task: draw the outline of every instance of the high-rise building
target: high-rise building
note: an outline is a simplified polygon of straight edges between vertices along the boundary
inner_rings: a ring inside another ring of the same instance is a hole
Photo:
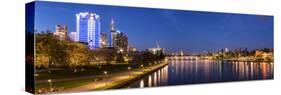
[[[121,51],[119,52],[127,52],[128,44],[128,37],[122,32],[117,31],[117,33],[116,37],[114,41],[116,43],[115,46],[116,47]]]
[[[77,35],[76,35],[79,42],[87,43],[91,50],[92,49],[99,48],[100,46],[100,26],[101,28],[100,17],[96,13],[88,12],[82,12],[84,13],[80,13],[76,14],[76,29]]]
[[[118,34],[115,30],[110,32],[111,33],[110,37],[111,35],[110,40],[110,46],[112,47],[116,47],[117,46],[116,42],[117,34]]]
[[[115,24],[113,19],[112,17],[110,25],[110,29],[111,31],[115,31]]]
[[[77,36],[77,32],[70,32],[69,37],[71,41],[73,41],[77,42],[78,41]]]
[[[110,47],[114,47],[115,45],[114,41],[116,37],[117,34],[115,28],[114,21],[112,18],[110,25]]]
[[[54,33],[53,33],[55,36],[56,37],[60,40],[67,40],[67,33],[68,29],[66,25],[56,25],[56,29]]]
[[[100,46],[103,48],[107,47],[108,43],[107,45],[107,34],[105,32],[101,32],[101,34],[100,38],[101,36],[100,41],[101,39],[100,43],[101,41]]]
[[[123,33],[117,30],[116,30],[115,26],[114,21],[112,18],[110,25],[110,31],[111,35],[110,40],[110,46],[117,49],[121,52],[127,52],[128,44],[128,37]]]

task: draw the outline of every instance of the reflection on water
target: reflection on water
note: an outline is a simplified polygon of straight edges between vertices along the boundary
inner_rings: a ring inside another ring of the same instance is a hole
[[[143,78],[128,85],[126,88],[138,88],[149,87],[158,86],[169,85],[190,84],[198,83],[215,82],[231,81],[248,80],[269,79],[273,79],[273,63],[271,62],[227,62],[208,60],[171,60],[169,65],[166,66],[148,75]]]

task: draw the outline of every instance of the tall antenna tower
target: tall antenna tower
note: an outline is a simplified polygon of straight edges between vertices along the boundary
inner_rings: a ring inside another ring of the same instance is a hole
[[[112,17],[110,25],[110,29],[111,31],[115,30],[115,28],[114,19]]]
[[[157,48],[160,48],[160,46],[157,40],[156,41]]]

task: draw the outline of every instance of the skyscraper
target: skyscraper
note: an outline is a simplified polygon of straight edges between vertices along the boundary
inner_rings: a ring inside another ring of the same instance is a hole
[[[115,46],[115,42],[114,41],[116,37],[117,34],[115,28],[114,21],[112,18],[110,25],[110,47],[114,47]]]
[[[100,48],[100,25],[101,25],[100,21],[100,17],[96,13],[88,12],[82,12],[84,13],[80,13],[76,14],[76,30],[77,32],[76,36],[79,41],[80,42],[87,43],[90,49]]]
[[[100,35],[101,39],[100,37],[101,42],[100,40],[101,44],[100,42],[101,45],[99,45],[103,48],[107,47],[108,43],[107,45],[107,34],[105,32],[101,32],[101,37]]]
[[[69,35],[70,40],[77,42],[78,41],[77,36],[77,32],[70,32]]]
[[[117,30],[116,29],[114,22],[114,21],[112,18],[110,25],[110,33],[111,33],[110,37],[111,35],[110,40],[110,46],[117,49],[121,52],[127,52],[128,44],[128,37],[123,33]]]
[[[120,52],[127,52],[128,46],[128,38],[123,32],[117,31],[116,34],[114,41],[115,45],[114,43],[115,46],[114,47],[119,49]]]

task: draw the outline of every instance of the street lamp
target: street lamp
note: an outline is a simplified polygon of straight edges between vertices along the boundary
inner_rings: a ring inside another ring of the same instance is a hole
[[[107,85],[107,71],[102,72],[106,75],[106,87]]]
[[[129,72],[131,69],[130,65],[128,68]],[[131,75],[129,73],[129,78],[131,78]]]
[[[40,75],[37,73],[35,73],[34,76],[37,77]]]
[[[145,65],[141,64],[142,71],[144,72],[145,70],[144,71],[144,66]]]
[[[50,92],[52,89],[52,80],[50,79],[48,79],[48,81],[50,88]]]

